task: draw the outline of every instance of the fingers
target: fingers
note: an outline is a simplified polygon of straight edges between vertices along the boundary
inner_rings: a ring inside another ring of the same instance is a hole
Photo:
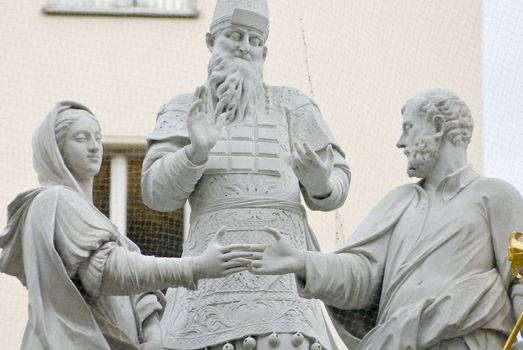
[[[301,180],[303,176],[303,168],[299,166],[294,163],[292,165],[292,169],[295,174],[299,180]]]
[[[312,159],[307,156],[306,153],[306,152],[303,147],[299,143],[295,142],[294,147],[295,145],[295,151],[299,159],[304,163],[307,161],[311,161]]]
[[[246,265],[249,265],[253,260],[250,258],[239,258],[235,259],[235,261],[243,263]],[[254,259],[257,260],[261,260],[259,259]]]
[[[267,248],[267,244],[230,244],[232,245],[228,245],[220,247],[219,251],[224,254],[226,254],[230,252],[235,251],[247,253],[256,252],[262,252]]]
[[[270,227],[266,227],[264,230],[273,236],[277,242],[278,241],[281,240],[283,237],[280,232],[276,229]]]
[[[251,260],[261,260],[263,258],[264,254],[262,253],[252,253],[250,257],[248,258]]]
[[[262,262],[258,261],[255,261],[248,265],[248,271],[254,274],[263,275],[272,274],[264,266]]]
[[[306,156],[314,163],[319,164],[317,165],[323,164],[323,162],[316,152],[313,150],[309,143],[305,142],[303,144],[303,148],[304,146]]]
[[[239,267],[243,267],[247,268],[247,267],[251,262],[250,260],[246,259],[241,259],[243,260],[238,259],[235,259],[231,260],[220,265],[226,270]]]
[[[259,260],[263,258],[263,253],[261,252],[229,252],[231,253],[224,254],[220,256],[220,259],[225,262],[233,261],[246,261],[249,263],[254,260]]]
[[[268,245],[266,244],[250,244],[248,249],[247,250],[251,252],[262,252],[266,249]]]
[[[223,246],[219,249],[221,253],[223,253],[225,254],[235,250],[240,251],[248,251],[251,246],[250,244],[230,244],[232,245],[227,245]]]
[[[208,88],[205,86],[203,86],[201,87],[202,91],[201,95],[202,103],[202,109],[204,114],[207,115],[209,114],[210,110],[210,96]]]
[[[215,242],[219,242],[223,237],[226,232],[226,230],[225,226],[221,226],[219,230],[216,233],[212,241]]]
[[[242,251],[234,251],[227,253],[220,256],[221,259],[223,259],[223,261],[229,261],[238,258],[245,258],[253,256],[254,253]]]
[[[193,95],[193,102],[199,99],[201,99],[202,89],[201,85],[200,87],[199,85],[195,90],[194,94]]]
[[[194,115],[195,115],[198,113],[199,113],[201,105],[202,105],[202,101],[201,99],[198,99],[194,100],[188,113],[189,116]]]

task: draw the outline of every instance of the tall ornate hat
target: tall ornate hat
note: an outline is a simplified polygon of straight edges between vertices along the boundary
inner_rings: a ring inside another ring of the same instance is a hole
[[[269,13],[267,0],[217,0],[217,2],[213,18],[210,27],[210,32],[213,34],[222,29],[230,25],[240,25],[250,27],[260,31],[267,37],[269,32]]]

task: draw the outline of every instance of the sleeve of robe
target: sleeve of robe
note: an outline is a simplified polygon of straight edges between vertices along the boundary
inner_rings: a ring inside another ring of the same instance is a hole
[[[82,197],[74,191],[65,190],[60,193],[57,210],[55,230],[55,247],[63,262],[67,272],[70,277],[78,276],[83,287],[88,294],[95,297],[102,295],[128,295],[151,291],[169,286],[186,286],[190,288],[195,288],[195,282],[192,273],[192,259],[160,258],[142,255],[137,251],[130,251],[120,245],[124,238],[119,236],[116,229],[104,215],[99,212]]]
[[[292,152],[294,148],[294,143],[309,143],[313,150],[317,152],[322,159],[326,159],[326,150],[328,145],[332,145],[335,157],[334,160],[334,167],[329,180],[332,191],[327,197],[319,199],[310,195],[308,190],[304,186],[300,186],[305,201],[310,210],[330,211],[338,208],[342,206],[347,198],[350,182],[351,174],[350,169],[346,162],[344,153],[326,124],[317,105],[310,98],[300,91],[296,89],[288,87],[279,87],[279,94],[286,111],[288,121],[291,149]]]
[[[348,252],[339,254],[331,253],[305,252],[306,268],[306,278],[298,284],[298,291],[301,297],[319,299],[327,304],[343,310],[362,309],[369,306],[377,289],[380,285],[386,256],[386,249],[390,235],[386,234],[375,240]]]
[[[186,121],[187,113],[191,105],[193,93],[180,95],[161,107],[158,113],[154,131],[148,137],[148,148],[142,168],[142,197],[145,204],[151,209],[163,212],[168,212],[181,208],[194,190],[196,185],[205,171],[207,164],[195,165],[187,157],[185,148],[190,142]]]
[[[156,142],[150,147],[144,160],[142,174],[142,194],[144,202],[147,206],[154,210],[165,212],[172,211],[181,208],[194,190],[196,185],[206,169],[206,163],[199,165],[193,164],[187,157],[184,144],[181,139]]]
[[[320,299],[327,304],[343,310],[362,309],[373,305],[376,293],[381,286],[389,241],[397,221],[414,196],[413,186],[406,185],[393,190],[381,201],[375,207],[352,235],[346,247],[336,253],[329,253],[305,252],[306,276],[304,280],[298,280],[298,291],[302,297]]]

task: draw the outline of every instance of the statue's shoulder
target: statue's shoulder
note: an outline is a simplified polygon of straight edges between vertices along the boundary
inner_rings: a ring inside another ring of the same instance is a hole
[[[172,117],[178,116],[185,115],[191,106],[193,97],[193,93],[182,94],[177,96],[162,106],[158,112],[158,118],[165,115],[174,116]],[[176,112],[182,112],[181,113]]]
[[[312,99],[300,90],[293,87],[283,86],[270,86],[268,91],[271,91],[276,104],[280,105],[289,111],[293,111],[301,107],[309,105],[315,105]]]
[[[414,183],[409,183],[397,187],[391,190],[387,193],[383,199],[385,201],[389,201],[393,202],[401,199],[404,198],[412,196],[415,194],[415,190],[416,184]]]
[[[44,202],[49,201],[55,198],[59,198],[63,192],[66,192],[68,188],[64,186],[60,185],[49,185],[47,186],[43,186],[38,189],[39,191],[35,199],[39,199],[37,200],[40,201]]]
[[[86,199],[76,191],[66,186],[60,185],[46,185],[48,186],[43,186],[37,189],[38,193],[34,197],[31,203],[32,207],[47,207],[45,208],[53,207],[58,208],[64,204],[77,206],[79,202],[82,206],[86,203]]]
[[[188,139],[188,133],[186,123],[187,113],[192,105],[193,93],[188,93],[177,96],[161,107],[157,115],[155,130],[147,138],[148,142],[164,141],[177,138]]]
[[[490,198],[496,198],[502,201],[506,200],[510,198],[520,198],[521,196],[519,192],[513,185],[506,181],[498,178],[486,177],[482,176],[478,176],[476,182],[476,186],[479,187],[479,192],[486,194]]]
[[[46,200],[53,198],[57,198],[59,200],[63,200],[70,203],[73,202],[86,202],[86,198],[75,190],[67,186],[61,185],[48,185],[41,188],[42,189],[38,195],[38,198]]]

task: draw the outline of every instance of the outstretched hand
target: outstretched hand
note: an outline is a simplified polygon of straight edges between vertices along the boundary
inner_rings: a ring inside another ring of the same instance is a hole
[[[281,235],[281,233],[276,229],[268,227],[264,229],[275,238],[275,243],[267,246],[260,259],[252,261],[249,267],[249,271],[255,274],[266,275],[271,274],[278,275],[290,273],[295,273],[300,277],[304,276],[305,272],[305,259],[302,251],[296,249],[291,241]]]
[[[196,279],[207,278],[218,278],[227,276],[231,274],[246,270],[251,262],[261,258],[262,253],[267,245],[259,244],[243,244],[221,245],[220,241],[226,233],[226,229],[222,226],[217,232],[215,236],[211,241],[205,251],[199,256],[194,257],[194,274]]]
[[[294,146],[295,150],[293,153],[292,169],[298,178],[299,182],[305,187],[310,195],[314,197],[328,197],[332,191],[329,181],[334,165],[334,152],[331,144],[328,145],[326,151],[326,159],[324,160],[315,152],[309,144],[305,142],[304,144],[295,143]]]

